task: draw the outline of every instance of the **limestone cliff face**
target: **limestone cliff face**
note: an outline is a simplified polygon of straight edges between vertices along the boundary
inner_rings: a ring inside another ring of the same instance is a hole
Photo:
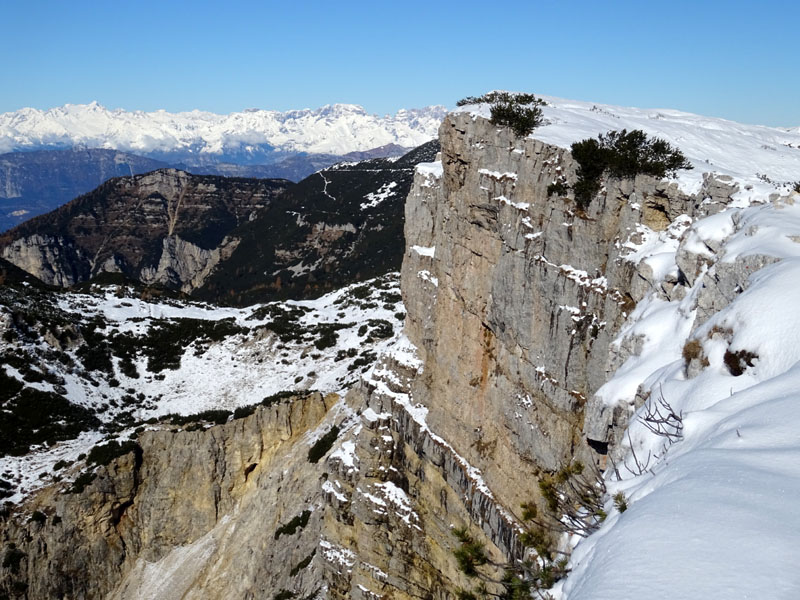
[[[333,402],[316,394],[294,402],[257,410],[252,416],[204,431],[174,433],[168,430],[148,432],[139,437],[140,453],[131,453],[99,469],[97,478],[81,493],[65,494],[54,490],[39,497],[36,504],[49,516],[46,524],[27,523],[9,527],[5,534],[25,556],[15,574],[6,573],[6,589],[13,590],[14,581],[26,584],[29,598],[174,598],[182,598],[191,587],[193,597],[248,597],[240,590],[251,589],[259,598],[281,579],[274,564],[297,564],[313,549],[316,539],[304,543],[302,536],[292,536],[290,552],[272,539],[277,528],[310,507],[313,494],[307,488],[318,487],[317,479],[305,480],[301,462],[306,462],[305,452],[293,452],[304,435],[318,426]],[[233,564],[238,565],[224,583],[231,596],[213,582]],[[181,572],[178,578],[165,580],[170,569]],[[283,551],[279,557],[272,554],[277,548]]]
[[[582,437],[585,404],[619,362],[609,346],[642,293],[635,291],[647,282],[625,258],[625,244],[641,222],[661,231],[678,215],[695,211],[694,200],[680,193],[677,188],[644,176],[632,181],[610,181],[584,213],[570,199],[547,195],[547,185],[562,177],[573,182],[576,166],[567,151],[534,140],[517,138],[510,131],[464,113],[449,116],[441,128],[442,172],[421,173],[406,205],[407,250],[403,269],[404,299],[408,307],[407,334],[424,356],[425,376],[413,385],[414,396],[429,408],[428,421],[432,429],[450,440],[472,464],[483,470],[489,487],[500,494],[510,511],[535,493],[537,472],[553,470],[584,451]]]
[[[653,287],[654,274],[626,259],[626,243],[640,234],[638,223],[663,232],[678,216],[718,210],[734,190],[723,182],[709,179],[698,197],[688,197],[669,184],[643,176],[631,181],[610,181],[584,212],[569,199],[547,195],[547,185],[559,177],[574,182],[575,166],[568,151],[524,138],[467,114],[452,114],[441,127],[441,162],[419,167],[406,206],[406,251],[402,272],[407,336],[342,400],[312,396],[257,411],[253,416],[199,432],[146,432],[140,437],[141,453],[114,462],[82,495],[41,494],[30,507],[61,516],[61,523],[29,523],[13,518],[3,535],[24,554],[16,574],[5,573],[4,589],[26,584],[30,598],[269,598],[285,592],[299,598],[454,598],[457,589],[471,587],[455,564],[453,527],[468,526],[498,562],[520,557],[519,503],[536,499],[537,477],[577,456],[595,460],[586,440],[602,451],[624,415],[609,413],[592,395],[635,348],[635,341],[617,348],[611,344],[638,300]],[[308,462],[308,448],[335,424],[341,430],[337,440],[319,463]],[[683,264],[695,266],[691,277],[702,276],[702,256],[684,249]],[[679,294],[683,286],[669,280],[658,285],[661,295]],[[303,527],[282,528],[307,512]]]

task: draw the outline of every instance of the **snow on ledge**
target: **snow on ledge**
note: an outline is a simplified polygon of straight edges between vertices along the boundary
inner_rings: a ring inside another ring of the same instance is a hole
[[[416,245],[411,246],[411,250],[422,256],[433,258],[435,253],[435,246],[429,247],[420,246]]]

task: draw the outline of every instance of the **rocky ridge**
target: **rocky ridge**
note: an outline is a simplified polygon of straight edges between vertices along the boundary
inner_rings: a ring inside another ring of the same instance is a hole
[[[143,175],[114,179],[51,213],[34,219],[5,234],[1,240],[3,257],[49,284],[70,286],[102,273],[120,273],[131,279],[191,290],[199,284],[216,264],[234,248],[237,240],[227,236],[231,231],[264,210],[290,183],[282,180],[253,180],[191,175],[174,169],[164,169]]]
[[[416,163],[434,159],[439,142],[431,141],[399,157],[341,163],[318,172],[295,185],[285,180],[263,180],[194,175],[168,168],[145,175],[115,179],[47,215],[40,216],[0,236],[1,256],[51,285],[65,287],[110,274],[120,274],[130,280],[180,291],[205,300],[243,305],[277,299],[315,297],[348,284],[398,270],[402,259],[402,204],[411,184]]]
[[[0,233],[33,217],[50,211],[80,195],[90,191],[113,177],[144,173],[168,166],[159,161],[112,150],[98,149],[76,149],[72,150],[20,152],[0,155]]]

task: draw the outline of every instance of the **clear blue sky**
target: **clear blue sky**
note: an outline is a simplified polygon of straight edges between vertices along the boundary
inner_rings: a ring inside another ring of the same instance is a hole
[[[108,108],[186,110],[197,108],[223,113],[254,107],[284,110],[341,102],[360,104],[376,114],[432,104],[452,106],[458,98],[500,88],[621,105],[674,108],[746,122],[780,126],[800,126],[800,46],[797,33],[800,5],[797,0],[732,1],[714,0],[675,1],[531,0],[524,2],[371,1],[367,2],[256,1],[44,0],[4,0],[0,9],[4,23],[0,40],[0,113],[28,106],[40,108],[97,100]]]

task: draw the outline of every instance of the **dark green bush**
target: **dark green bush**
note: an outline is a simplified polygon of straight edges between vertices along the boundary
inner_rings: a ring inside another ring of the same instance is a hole
[[[392,324],[388,321],[381,319],[368,319],[369,326],[373,328],[370,332],[370,336],[374,338],[381,339],[390,338],[394,333]]]
[[[591,138],[572,144],[572,155],[579,165],[577,181],[573,189],[578,206],[584,210],[600,188],[600,180],[604,173],[616,178],[632,178],[639,174],[643,174],[661,178],[674,175],[679,169],[693,169],[691,165],[682,153],[667,142],[658,138],[651,139],[641,130],[628,131],[624,129],[603,134],[596,139]]]
[[[19,569],[19,565],[22,559],[27,555],[12,544],[7,547],[2,564],[3,568],[10,569],[13,573],[17,573]]]
[[[187,415],[168,414],[164,416],[163,420],[167,421],[174,425],[184,426],[192,423],[207,422],[218,424],[223,424],[227,422],[232,413],[231,411],[216,409],[209,410]]]
[[[242,406],[236,409],[233,414],[233,419],[237,419],[244,418],[253,414],[259,405],[267,407],[295,397],[300,398],[305,398],[315,392],[312,390],[285,390],[264,398],[260,403]]]
[[[0,499],[8,498],[14,494],[14,486],[8,481],[4,479],[0,478]]]
[[[547,190],[547,196],[555,195],[564,196],[569,192],[570,188],[565,182],[561,181],[557,181],[548,185]]]
[[[316,549],[307,556],[290,570],[290,576],[293,577],[297,575],[300,571],[304,569],[308,566],[315,555]]]
[[[295,534],[298,529],[303,529],[307,524],[311,515],[311,511],[306,509],[301,514],[294,517],[288,522],[277,529],[274,534],[274,539],[277,540],[282,535],[286,535],[290,536]]]
[[[90,410],[72,403],[59,394],[22,386],[16,379],[9,377],[0,368],[0,407],[3,412],[0,422],[0,456],[11,455],[21,455],[27,453],[32,445],[45,443],[49,444],[77,437],[82,431],[99,426],[100,422]]]
[[[366,367],[372,364],[377,358],[377,354],[373,352],[363,351],[361,355],[348,366],[348,371],[353,371],[361,367]]]
[[[541,106],[547,104],[532,94],[504,92],[491,92],[479,97],[468,97],[458,101],[457,106],[481,103],[490,103],[491,123],[509,127],[519,136],[525,136],[531,133],[543,120]]]
[[[331,347],[335,345],[338,337],[334,329],[327,328],[322,331],[320,337],[314,342],[314,346],[319,350],[322,350]]]
[[[230,336],[247,331],[247,329],[236,325],[233,318],[223,319],[216,321],[186,318],[171,320],[164,320],[158,321],[151,327],[147,336],[142,342],[142,350],[148,359],[148,370],[155,373],[159,372],[165,369],[179,369],[181,362],[181,358],[187,346],[196,341],[205,342],[218,342]]]
[[[317,441],[308,451],[308,461],[312,463],[317,463],[330,449],[340,433],[339,427],[334,425],[329,432],[328,432]]]
[[[47,520],[47,515],[42,512],[37,510],[33,512],[28,522],[34,522],[40,524],[44,524]]]
[[[518,93],[499,91],[493,91],[478,97],[469,96],[456,102],[457,107],[474,104],[487,103],[493,104],[498,103],[514,102],[525,105],[533,104],[542,105],[547,105],[544,101],[538,98],[534,94],[526,93]]]
[[[254,413],[257,406],[256,404],[252,404],[236,408],[233,413],[233,419],[235,420],[248,417]]]
[[[94,446],[89,453],[87,459],[87,464],[91,465],[93,464],[105,466],[115,459],[131,452],[142,452],[136,441],[128,440],[122,443],[115,440],[104,444]]]
[[[490,110],[490,120],[492,124],[510,127],[516,135],[521,137],[529,135],[542,121],[542,110],[537,106],[524,106],[514,103],[494,104]]]
[[[348,295],[354,298],[359,299],[365,299],[370,296],[372,291],[368,284],[363,284],[353,288],[348,291]]]
[[[79,493],[83,492],[87,485],[93,482],[96,477],[95,472],[87,471],[83,472],[78,476],[69,490],[69,493]]]

